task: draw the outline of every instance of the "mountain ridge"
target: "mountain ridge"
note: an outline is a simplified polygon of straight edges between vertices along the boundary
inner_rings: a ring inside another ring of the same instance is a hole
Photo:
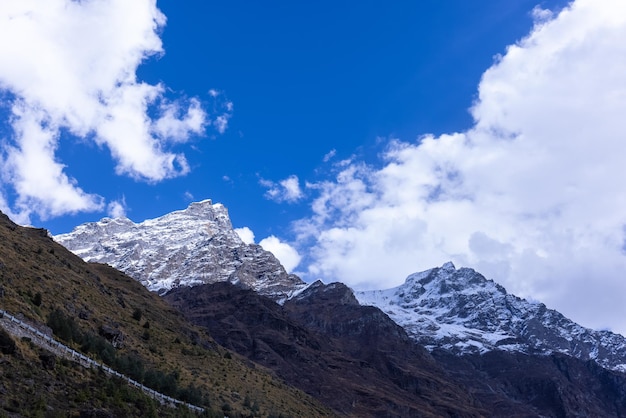
[[[378,307],[406,330],[414,340],[430,349],[445,349],[457,354],[482,353],[492,350],[513,351],[530,354],[563,353],[584,360],[594,360],[604,367],[621,372],[626,371],[626,337],[607,331],[596,331],[582,327],[539,302],[530,302],[507,293],[505,288],[469,268],[457,269],[451,262],[439,267],[409,275],[403,285],[390,289],[359,292],[353,293],[359,303]],[[222,204],[206,200],[192,203],[185,209],[136,224],[125,218],[103,220],[78,226],[70,233],[53,238],[87,260],[108,263],[133,277],[150,289],[164,295],[171,288],[226,281],[243,286],[282,303],[317,283],[307,284],[293,274],[288,274],[274,256],[256,244],[244,244],[232,227],[227,210]]]
[[[190,322],[205,327],[218,343],[272,370],[288,383],[318,399],[341,415],[352,417],[484,417],[487,412],[476,406],[464,387],[454,382],[423,348],[411,341],[402,329],[377,308],[359,305],[349,289],[343,284],[311,286],[297,296],[281,305],[251,290],[225,281],[193,287],[178,287],[162,297],[181,311]]]
[[[377,306],[403,327],[413,339],[431,349],[446,349],[456,354],[481,353],[494,350],[511,351],[529,354],[542,354],[563,353],[584,361],[592,360],[609,369],[622,372],[626,372],[626,337],[609,331],[597,331],[585,328],[539,302],[530,302],[508,293],[505,288],[470,268],[457,268],[449,262],[440,267],[409,275],[404,284],[392,289],[354,292],[361,304]]]
[[[191,322],[204,327],[223,345],[271,369],[288,382],[318,399],[341,415],[353,417],[463,417],[467,416],[514,417],[623,417],[626,413],[626,376],[622,373],[609,370],[590,360],[586,362],[560,353],[537,355],[495,350],[480,354],[455,354],[439,348],[429,352],[410,338],[405,331],[377,307],[359,305],[351,289],[340,283],[325,284],[317,282],[281,305],[249,289],[244,289],[227,282],[176,288],[162,297],[185,315]]]

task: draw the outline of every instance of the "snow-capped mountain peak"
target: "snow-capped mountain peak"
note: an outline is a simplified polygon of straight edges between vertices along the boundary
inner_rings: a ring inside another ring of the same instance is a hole
[[[452,263],[446,263],[441,267],[410,275],[402,286],[386,290],[355,292],[360,304],[377,306],[404,328],[410,336],[430,349],[445,349],[459,354],[468,353],[481,353],[492,350],[504,350],[517,351],[533,354],[547,354],[559,352],[585,360],[593,360],[610,369],[626,371],[626,340],[623,336],[606,331],[595,331],[583,327],[571,321],[558,312],[547,308],[544,304],[528,301],[507,293],[504,288],[469,268],[456,269]]]
[[[584,360],[594,360],[604,367],[626,372],[626,339],[620,335],[605,331],[595,331],[582,327],[540,303],[527,301],[510,294],[501,286],[469,268],[456,268],[450,261],[440,267],[409,275],[404,284],[392,289],[354,293],[360,304],[376,306],[386,313],[414,339],[431,350],[441,349],[460,354],[499,350],[538,354],[562,353]],[[222,205],[207,200],[190,204],[188,208],[137,224],[126,218],[106,219],[78,226],[71,233],[57,236],[56,240],[86,260],[107,263],[135,278],[151,290],[164,293],[174,287],[228,281],[254,290],[279,302],[304,292],[308,286],[295,275],[288,274],[277,259],[258,245],[244,243],[232,227],[227,209]],[[321,284],[312,282],[311,289]]]
[[[126,273],[140,282],[150,290],[163,293],[174,287],[226,281],[237,283],[280,301],[306,285],[297,276],[288,274],[277,259],[273,255],[254,244],[245,244],[233,228],[226,208],[220,203],[213,204],[211,200],[191,203],[186,209],[169,213],[157,218],[135,223],[127,218],[105,218],[99,221],[78,226],[71,233],[55,236],[54,239],[87,261],[106,263]]]

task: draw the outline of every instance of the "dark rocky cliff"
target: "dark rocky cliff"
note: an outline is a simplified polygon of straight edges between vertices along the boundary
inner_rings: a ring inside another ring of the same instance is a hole
[[[190,321],[208,328],[216,341],[256,362],[273,369],[279,377],[317,398],[342,415],[358,417],[409,417],[413,416],[436,417],[478,417],[486,413],[475,406],[471,397],[463,386],[456,384],[425,350],[411,341],[403,330],[377,308],[359,306],[348,288],[340,284],[312,286],[300,295],[281,306],[253,292],[224,282],[190,288],[175,289],[163,297],[181,310]]]
[[[338,283],[327,285],[317,282],[282,306],[251,291],[226,283],[174,289],[164,298],[183,312],[189,320],[208,329],[217,342],[271,369],[287,382],[314,396],[341,415],[359,417],[485,416],[494,417],[626,417],[626,375],[603,368],[593,361],[585,362],[563,354],[537,355],[500,351],[462,355],[443,350],[436,350],[431,354],[407,335],[405,331],[376,307],[359,306],[350,288]]]

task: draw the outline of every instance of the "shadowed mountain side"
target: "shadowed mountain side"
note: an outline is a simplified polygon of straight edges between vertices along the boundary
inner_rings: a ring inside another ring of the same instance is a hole
[[[432,355],[444,365],[458,381],[467,385],[475,398],[488,408],[492,416],[527,417],[539,416],[564,418],[569,417],[626,417],[626,377],[621,373],[605,369],[593,361],[584,361],[561,354],[541,356],[493,351],[480,355],[476,354],[459,356],[442,350],[435,350]]]
[[[249,290],[242,289],[229,283],[217,283],[209,285],[174,289],[163,297],[183,313],[191,322],[206,327],[220,344],[272,369],[287,382],[314,396],[342,415],[358,417],[443,417],[448,416],[469,417],[482,415],[464,388],[454,383],[425,350],[411,341],[403,330],[377,308],[359,306],[348,287],[341,284],[325,286],[320,283],[314,284],[297,297],[287,302],[284,307]]]

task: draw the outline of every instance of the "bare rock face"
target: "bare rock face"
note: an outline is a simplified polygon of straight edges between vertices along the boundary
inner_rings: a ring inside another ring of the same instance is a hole
[[[119,329],[106,325],[101,325],[99,329],[99,334],[103,337],[116,348],[122,348],[124,341],[124,335]]]
[[[227,283],[218,283],[188,288],[177,288],[164,295],[165,300],[181,311],[191,322],[207,328],[216,341],[253,361],[271,369],[288,383],[314,396],[341,416],[364,417],[481,417],[487,412],[477,407],[464,387],[455,383],[424,349],[410,340],[404,331],[377,308],[360,306],[349,288],[339,282],[328,285],[316,282],[282,306],[252,291]]]
[[[220,204],[214,204],[209,200],[190,204],[188,208],[137,224],[126,218],[105,218],[97,222],[80,225],[69,233],[56,236],[55,240],[87,261],[106,263],[136,279],[150,290],[163,294],[175,287],[227,281],[252,289],[275,300],[283,300],[306,286],[297,276],[288,274],[277,259],[258,245],[244,243],[233,229],[226,208]]]
[[[342,416],[375,417],[478,417],[622,417],[626,415],[626,376],[622,373],[605,369],[592,360],[585,361],[563,354],[529,354],[499,350],[487,351],[481,354],[455,354],[448,350],[436,349],[429,353],[378,308],[358,305],[351,290],[341,283],[324,284],[317,282],[281,305],[251,291],[226,283],[174,289],[163,297],[183,313],[191,322],[207,328],[219,343],[274,371],[280,378],[317,398]]]

